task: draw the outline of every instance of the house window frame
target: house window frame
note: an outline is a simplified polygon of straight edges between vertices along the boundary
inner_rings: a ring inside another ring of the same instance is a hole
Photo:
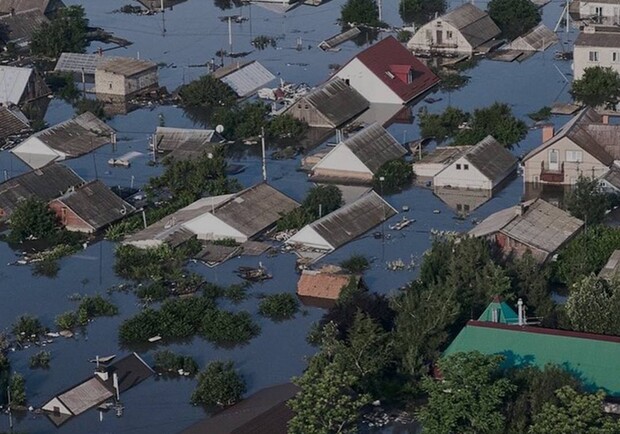
[[[599,62],[599,52],[597,51],[589,51],[588,61],[593,63],[598,62]]]
[[[461,170],[461,165],[462,164],[458,163],[456,165],[456,170]]]
[[[452,40],[453,36],[453,32],[449,30],[447,30],[446,33],[446,39],[451,40]]]
[[[583,163],[583,151],[581,150],[566,150],[565,153],[565,158],[566,162],[575,163]]]
[[[469,164],[463,164],[463,170],[469,170]]]
[[[613,51],[612,54],[612,62],[613,64],[617,64],[620,63],[620,51]]]

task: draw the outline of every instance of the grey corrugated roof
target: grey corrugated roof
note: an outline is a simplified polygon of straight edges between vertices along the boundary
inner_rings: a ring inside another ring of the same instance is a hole
[[[0,208],[9,216],[20,202],[31,197],[35,197],[42,201],[46,202],[60,196],[72,187],[82,184],[85,181],[80,177],[71,169],[65,166],[57,164],[52,164],[36,170],[28,172],[8,180],[0,184]]]
[[[433,151],[426,155],[420,160],[413,164],[449,164],[456,159],[462,155],[464,151],[470,148],[469,146],[439,146],[433,150]]]
[[[511,168],[515,168],[517,164],[517,158],[490,135],[466,151],[463,157],[468,161],[486,177],[493,181],[502,179]]]
[[[124,76],[125,77],[129,77],[153,69],[157,69],[157,64],[150,61],[139,59],[121,57],[117,57],[112,59],[106,58],[96,65],[96,71],[100,70],[106,72]]]
[[[397,213],[395,209],[385,201],[376,193],[373,191],[348,205],[346,205],[309,225],[313,229],[327,242],[335,249],[357,238]]]
[[[387,162],[403,157],[406,153],[406,151],[387,130],[377,123],[374,123],[345,140],[342,144],[347,147],[357,156],[360,161],[374,173],[378,171],[381,166]]]
[[[57,396],[58,399],[76,416],[114,396],[114,393],[106,386],[102,380],[95,376],[83,382],[69,390]]]
[[[10,15],[0,17],[0,27],[4,27],[0,31],[1,39],[6,43],[12,42],[21,45],[28,45],[34,32],[38,30],[43,23],[49,22],[46,16],[38,9],[32,9]]]
[[[214,76],[232,88],[239,97],[244,98],[249,96],[275,79],[275,76],[256,60],[245,64],[238,64],[237,67],[232,66],[223,72],[221,67],[219,70],[215,71]]]
[[[441,17],[441,19],[449,23],[459,30],[463,36],[474,48],[498,36],[502,32],[493,21],[488,14],[470,3],[466,3]]]
[[[337,77],[310,92],[301,99],[302,103],[307,102],[311,105],[331,122],[334,126],[338,127],[346,122],[369,107],[369,102],[353,88],[345,83],[345,81]]]
[[[72,119],[68,120],[36,133],[13,150],[27,153],[28,144],[32,138],[37,138],[51,148],[64,153],[71,157],[76,157],[90,152],[102,146],[111,142],[111,135],[114,130],[90,112],[86,112]]]
[[[333,36],[323,41],[319,44],[319,48],[324,49],[331,49],[361,34],[361,30],[357,27],[353,27],[343,32]]]
[[[16,12],[20,12],[33,9],[37,9],[41,12],[44,13],[48,12],[48,8],[54,5],[50,4],[53,3],[58,6],[64,6],[63,1],[43,0],[0,0],[0,13],[4,13],[9,14],[13,10]]]
[[[520,50],[528,49],[532,51],[543,51],[558,42],[558,38],[556,34],[544,25],[541,23],[524,35],[516,39],[509,44],[507,48],[512,49],[522,49]]]
[[[276,189],[263,182],[242,191],[236,194],[226,202],[216,207],[213,214],[219,219],[241,232],[249,238],[263,231],[273,225],[281,218],[283,214],[287,213],[298,207],[298,203]]]
[[[582,31],[578,36],[574,43],[575,47],[610,47],[615,48],[620,47],[620,33],[616,32],[606,32],[596,31],[593,33],[587,33]]]
[[[15,107],[10,109],[5,106],[0,106],[0,140],[6,139],[7,137],[25,132],[27,132],[30,128],[28,121],[18,108]]]
[[[94,75],[98,64],[103,61],[107,61],[117,59],[115,56],[104,56],[97,54],[63,52],[60,56],[55,66],[54,71],[79,73],[83,70],[86,75]]]
[[[115,194],[104,184],[99,179],[85,184],[65,194],[57,199],[93,228],[95,231],[99,230],[112,223],[135,211],[134,207],[130,205]]]
[[[181,147],[185,149],[192,148],[201,148],[207,145],[222,141],[222,137],[213,130],[191,129],[164,127],[157,127],[154,138],[155,144],[157,150],[166,152],[171,151]]]
[[[0,103],[6,104],[7,103],[18,105],[26,89],[28,82],[33,71],[31,68],[26,68],[7,66],[0,66]]]

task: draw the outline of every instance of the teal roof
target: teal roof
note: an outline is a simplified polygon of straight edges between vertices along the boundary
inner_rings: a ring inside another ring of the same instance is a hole
[[[516,312],[505,302],[501,301],[499,298],[495,298],[495,300],[491,303],[488,306],[479,318],[478,321],[497,322],[507,324],[518,324],[518,316]]]
[[[550,363],[558,365],[573,373],[582,380],[586,389],[592,391],[602,389],[610,396],[620,396],[620,338],[609,336],[527,326],[520,326],[480,321],[469,321],[445,352],[444,356],[460,352],[478,351],[484,354],[500,354],[506,357],[505,367],[534,366],[541,368]]]

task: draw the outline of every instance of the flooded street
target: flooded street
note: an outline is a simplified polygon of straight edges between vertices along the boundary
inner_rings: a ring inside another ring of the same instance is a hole
[[[256,5],[222,10],[215,5],[229,3],[225,0],[188,0],[162,15],[142,16],[113,13],[128,0],[67,0],[67,4],[83,4],[92,25],[101,27],[133,42],[131,46],[106,53],[148,59],[160,64],[159,81],[171,91],[205,73],[206,68],[192,66],[216,59],[216,50],[228,48],[228,27],[218,17],[233,14],[252,18],[241,24],[232,24],[234,51],[252,51],[251,40],[259,34],[276,37],[278,47],[252,52],[246,59],[257,59],[279,79],[316,85],[329,77],[329,64],[343,64],[363,48],[350,41],[341,46],[341,52],[324,52],[315,47],[323,40],[341,31],[336,22],[343,0],[332,0],[318,7],[300,6],[282,15]],[[201,367],[214,360],[232,360],[247,382],[249,394],[302,373],[306,358],[316,350],[305,341],[309,328],[325,311],[305,306],[293,320],[277,323],[258,315],[258,293],[295,292],[297,278],[294,254],[235,258],[215,268],[191,263],[188,268],[215,283],[228,284],[242,281],[233,272],[241,265],[256,266],[260,260],[275,278],[251,286],[249,299],[239,305],[223,304],[224,309],[249,311],[263,331],[246,346],[229,349],[217,348],[199,337],[184,343],[133,348],[119,348],[118,325],[140,309],[135,295],[114,292],[110,298],[120,309],[119,316],[96,319],[73,339],[56,339],[48,348],[52,353],[50,370],[30,370],[27,361],[40,347],[8,353],[13,369],[25,375],[28,402],[37,408],[55,394],[91,375],[94,365],[87,362],[96,355],[124,354],[135,349],[150,364],[154,351],[165,348],[194,357]],[[400,232],[389,231],[388,225],[401,219],[401,214],[394,217],[383,227],[392,237],[381,241],[369,235],[341,248],[321,261],[335,264],[357,252],[372,258],[372,265],[363,278],[371,290],[388,295],[414,278],[423,253],[430,245],[430,230],[468,231],[474,219],[480,220],[500,209],[519,203],[523,192],[523,179],[518,177],[464,220],[455,219],[456,213],[429,190],[417,187],[386,198],[398,210],[408,205],[406,216],[416,222]],[[44,325],[53,329],[56,315],[75,308],[78,303],[69,299],[72,294],[106,294],[107,289],[122,282],[113,272],[115,243],[101,241],[60,262],[60,271],[55,279],[33,276],[31,268],[6,265],[16,260],[16,254],[4,243],[0,243],[0,330],[7,331],[18,316],[25,313],[38,316]],[[516,115],[530,124],[534,123],[525,115],[557,101],[569,102],[568,87],[560,72],[572,79],[570,62],[553,60],[553,52],[561,48],[557,45],[518,64],[483,60],[466,74],[472,78],[464,88],[449,93],[437,92],[431,96],[442,101],[430,105],[422,101],[412,108],[413,114],[425,106],[434,113],[452,105],[469,111],[498,101],[509,103]],[[45,416],[27,413],[17,417],[16,431],[31,433],[175,433],[206,417],[205,411],[188,403],[196,380],[184,378],[169,380],[154,378],[120,396],[125,408],[122,418],[107,412],[100,423],[98,411],[90,410],[57,429]],[[66,164],[87,180],[98,178],[110,186],[140,186],[161,172],[161,166],[149,166],[148,139],[160,122],[170,127],[204,127],[193,122],[180,108],[169,106],[141,109],[107,121],[119,133],[116,151],[109,145]],[[299,169],[301,156],[291,160],[267,160],[268,181],[275,187],[299,201],[311,185]],[[258,149],[248,149],[232,161],[247,167],[238,177],[245,188],[262,180]],[[73,107],[59,100],[52,100],[45,119],[50,126],[73,116]],[[27,171],[26,164],[6,151],[0,153],[0,171],[11,177]],[[388,129],[398,141],[418,139],[417,119],[411,124],[393,123]],[[541,143],[541,131],[535,128],[513,151],[519,157]],[[553,29],[564,3],[555,0],[544,7],[543,22]],[[131,151],[141,152],[130,168],[109,167],[107,161]],[[396,0],[384,1],[384,20],[395,26],[401,25]],[[412,266],[402,271],[388,271],[385,263],[399,259]],[[8,417],[0,415],[0,432],[8,430]],[[562,41],[573,41],[575,33],[558,35]],[[561,126],[569,118],[554,116],[552,122]],[[93,43],[87,51],[93,52],[101,45]],[[299,37],[304,49],[295,50]]]

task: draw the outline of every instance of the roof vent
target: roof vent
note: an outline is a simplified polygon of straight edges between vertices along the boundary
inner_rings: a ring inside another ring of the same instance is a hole
[[[385,72],[385,73],[390,79],[394,79],[395,77],[395,76],[392,72],[388,71]]]

